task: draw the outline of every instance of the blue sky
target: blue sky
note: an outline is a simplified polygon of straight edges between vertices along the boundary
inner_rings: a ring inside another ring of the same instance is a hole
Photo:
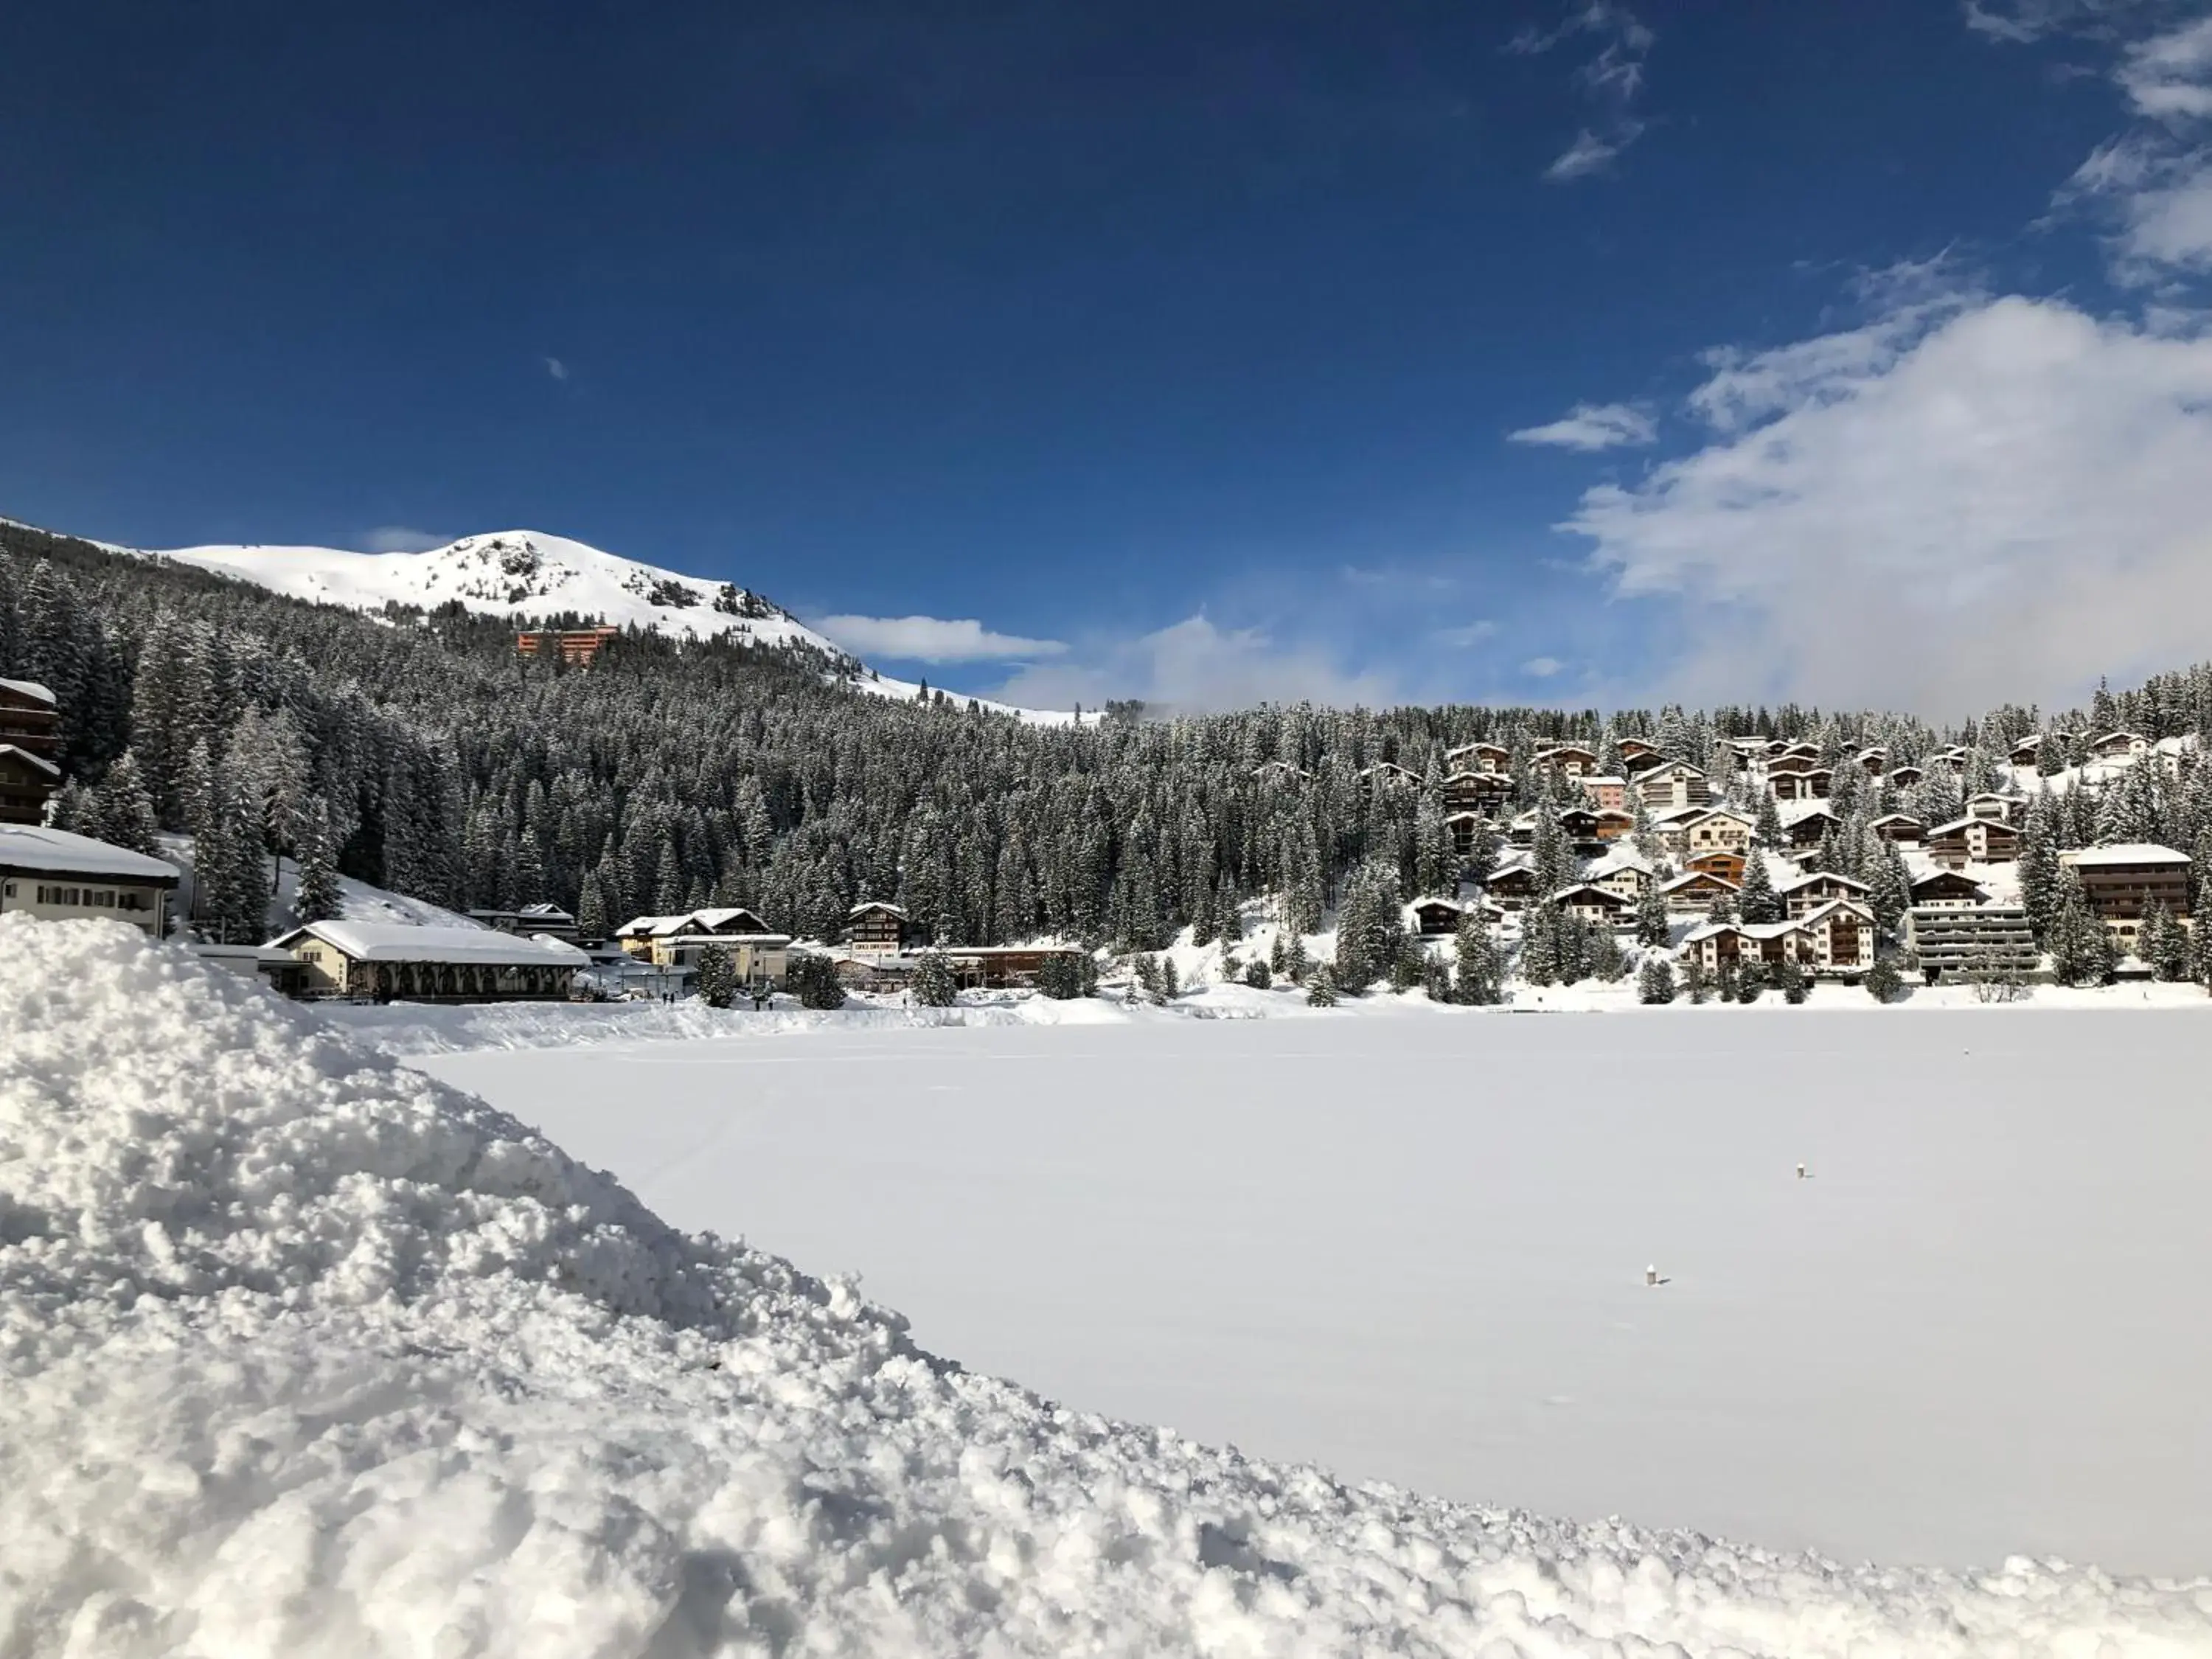
[[[1270,696],[1590,699],[1808,697],[1963,711],[2204,654],[2211,526],[2212,8],[2142,0],[1856,0],[1850,5],[1167,4],[186,8],[93,3],[0,21],[11,87],[0,105],[0,513],[123,543],[297,542],[365,547],[526,526],[770,592],[893,668],[1042,702],[1133,694],[1196,707]]]

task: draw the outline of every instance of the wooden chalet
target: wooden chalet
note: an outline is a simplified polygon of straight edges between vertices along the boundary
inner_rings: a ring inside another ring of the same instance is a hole
[[[27,680],[0,678],[0,743],[51,761],[58,761],[60,750],[59,718],[56,696],[43,684]]]
[[[1694,928],[1684,938],[1682,953],[1697,955],[1710,972],[1747,960],[1757,960],[1768,964],[1802,960],[1814,949],[1803,936],[1802,924],[1794,921],[1764,924],[1713,922]]]
[[[1679,913],[1701,913],[1710,910],[1716,900],[1724,897],[1734,900],[1740,892],[1740,884],[1705,871],[1689,871],[1662,884],[1660,890],[1668,910]]]
[[[1285,784],[1292,780],[1309,781],[1311,774],[1289,762],[1279,759],[1271,759],[1259,763],[1253,768],[1252,775],[1256,778]]]
[[[1614,746],[1625,766],[1646,759],[1656,761],[1662,759],[1656,745],[1643,738],[1631,737],[1618,739]]]
[[[848,949],[857,953],[895,953],[902,950],[913,932],[908,913],[902,907],[884,901],[868,901],[856,905],[848,912],[845,925],[845,941]]]
[[[1633,920],[1634,902],[1610,889],[1588,882],[1560,890],[1549,901],[1568,915],[1581,920],[1609,926],[1619,926]]]
[[[1715,808],[1686,818],[1661,832],[1662,840],[1685,860],[1705,851],[1725,850],[1743,854],[1751,845],[1756,832],[1756,821],[1731,808]]]
[[[1825,805],[1816,805],[1810,810],[1797,815],[1784,825],[1784,842],[1792,854],[1799,854],[1818,849],[1828,833],[1840,823],[1834,812]]]
[[[1577,777],[1585,777],[1595,773],[1598,757],[1593,750],[1577,744],[1558,744],[1539,749],[1534,755],[1535,764]]]
[[[1747,856],[1744,849],[1729,847],[1718,847],[1711,849],[1687,855],[1683,861],[1685,870],[1711,874],[1733,884],[1740,886],[1746,868]]]
[[[2021,832],[2001,820],[1968,816],[1929,830],[1924,844],[1926,852],[1940,866],[1954,869],[1968,863],[1995,864],[2017,860]]]
[[[1925,838],[1926,826],[1921,819],[1901,811],[1886,814],[1873,819],[1869,826],[1876,835],[1887,841],[1902,844],[1918,844]]]
[[[1909,890],[1911,908],[1965,908],[1986,903],[1990,894],[1982,885],[1955,869],[1941,869],[1911,882]]]
[[[1777,800],[1785,802],[1827,799],[1832,790],[1832,769],[1800,757],[1791,756],[1779,758],[1769,768],[1769,785]]]
[[[2018,797],[1994,792],[1984,792],[1969,797],[1963,805],[1966,816],[1989,818],[2016,825],[2020,811],[2024,805]]]
[[[2152,745],[2149,739],[2139,733],[2124,731],[2115,731],[2098,736],[2090,744],[2090,752],[2094,757],[2104,760],[2128,760],[2139,758],[2150,751]]]
[[[1860,751],[1855,758],[1861,769],[1869,777],[1878,780],[1885,775],[1888,768],[1889,752],[1886,748],[1877,745]]]
[[[1493,872],[1483,885],[1486,897],[1506,913],[1520,910],[1542,896],[1538,892],[1536,877],[1533,868],[1522,863],[1504,866]]]
[[[1656,879],[1651,866],[1638,856],[1623,856],[1617,850],[1584,872],[1583,880],[1589,884],[1601,887],[1632,902],[1639,902]]]
[[[0,742],[0,823],[33,826],[44,823],[47,803],[62,781],[59,768],[52,760],[9,742]]]
[[[1674,759],[1648,771],[1636,780],[1636,787],[1647,811],[1656,812],[1666,810],[1708,805],[1711,799],[1711,783],[1704,769],[1682,761]]]
[[[2008,763],[2016,767],[2033,767],[2038,764],[2043,744],[2046,740],[2043,735],[2032,733],[2023,738],[2011,747],[2008,754]]]
[[[1448,937],[1456,933],[1467,913],[1467,908],[1455,899],[1431,897],[1414,901],[1410,907],[1413,931],[1421,938]]]
[[[1584,856],[1593,855],[1602,848],[1607,838],[1600,835],[1601,819],[1596,812],[1583,808],[1569,808],[1559,812],[1559,821],[1561,831],[1569,845]]]
[[[1667,757],[1654,749],[1639,748],[1632,753],[1624,747],[1622,754],[1622,771],[1632,787],[1644,775],[1664,764]]]
[[[1446,750],[1444,758],[1448,765],[1456,768],[1463,765],[1476,771],[1503,773],[1507,769],[1510,752],[1506,746],[1493,742],[1480,741],[1455,746]]]
[[[1780,884],[1777,890],[1784,902],[1786,915],[1794,919],[1804,917],[1832,902],[1863,903],[1870,890],[1868,884],[1831,872],[1815,872]]]
[[[1924,769],[1914,764],[1905,764],[1892,769],[1888,775],[1888,781],[1893,787],[1900,790],[1917,787],[1925,779]]]
[[[1442,801],[1448,811],[1493,812],[1512,795],[1512,783],[1510,775],[1498,772],[1462,770],[1447,775],[1439,787]]]
[[[2059,855],[2061,864],[2072,870],[2080,881],[2088,908],[2124,947],[2131,948],[2139,934],[2142,920],[2154,906],[2161,905],[2178,920],[2190,917],[2191,855],[2155,843],[2130,843],[2063,851]]]
[[[1619,842],[1633,836],[1636,825],[1635,813],[1624,809],[1601,809],[1595,813],[1595,834],[1598,840],[1604,842]]]

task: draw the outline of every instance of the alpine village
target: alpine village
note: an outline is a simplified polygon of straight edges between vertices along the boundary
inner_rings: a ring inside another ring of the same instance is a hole
[[[934,695],[867,696],[853,659],[550,617],[525,627],[461,609],[368,617],[9,524],[0,526],[0,910],[125,921],[297,998],[438,1001],[639,999],[836,1008],[851,994],[945,1006],[968,992],[1166,1001],[1201,985],[1247,987],[1320,1005],[1390,993],[1489,1006],[1551,987],[1617,987],[1617,1000],[1801,1003],[1824,985],[1892,1002],[1944,985],[1990,1002],[2138,979],[2212,983],[2212,932],[2191,930],[2212,856],[2212,775],[2197,737],[2212,716],[2212,664],[2162,676],[2061,715],[2010,707],[1949,730],[1905,715],[1802,710],[1263,709],[1162,719],[1129,704],[1048,725]]]

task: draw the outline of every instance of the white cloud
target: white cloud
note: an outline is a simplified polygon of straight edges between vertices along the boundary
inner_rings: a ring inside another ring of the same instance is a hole
[[[562,360],[556,356],[547,356],[542,360],[550,377],[558,382],[565,382],[570,379],[570,370]]]
[[[2032,42],[2062,31],[2102,36],[2130,15],[2156,6],[2160,0],[1963,0],[1964,20],[1969,27],[1998,40],[2017,44]]]
[[[1962,714],[2006,698],[2071,700],[2098,677],[2172,665],[2204,654],[2203,617],[2212,607],[2212,330],[2170,319],[2166,331],[2093,317],[2062,301],[1973,297],[1769,352],[1729,356],[1691,401],[1717,420],[1712,441],[1632,486],[1590,489],[1567,527],[1589,538],[1618,593],[1658,599],[1668,619],[1649,630],[1680,652],[1662,689],[1686,697],[1795,698]]]
[[[2178,276],[2212,270],[2212,145],[2196,141],[2212,118],[2212,16],[2136,41],[2124,51],[2112,74],[2141,120],[2136,129],[2097,147],[2056,195],[2057,209],[2100,209],[2115,228],[2110,245],[2113,276],[2136,287],[2169,284]]]
[[[1522,672],[1535,678],[1548,678],[1556,676],[1564,669],[1565,664],[1556,658],[1549,656],[1538,656],[1522,664]]]
[[[1394,684],[1379,674],[1347,672],[1316,647],[1280,644],[1259,629],[1223,629],[1201,614],[1134,639],[1113,642],[1085,653],[1085,660],[1030,666],[988,695],[1017,706],[1037,708],[1098,707],[1109,699],[1136,697],[1163,711],[1200,713],[1303,701],[1336,706],[1379,706],[1398,701]]]
[[[1576,77],[1601,117],[1592,126],[1583,128],[1571,145],[1545,169],[1545,178],[1565,183],[1601,172],[1644,133],[1644,125],[1632,112],[1644,86],[1645,59],[1656,39],[1653,32],[1617,0],[1583,0],[1552,31],[1524,29],[1510,42],[1507,50],[1522,55],[1542,54],[1578,36],[1601,41],[1596,54],[1577,70]]]
[[[1495,637],[1500,630],[1498,623],[1490,619],[1479,619],[1468,624],[1436,630],[1431,636],[1439,644],[1455,648],[1466,648]]]
[[[2160,119],[2198,119],[2212,118],[2212,15],[2134,45],[2126,53],[2117,77],[2141,114]]]
[[[446,546],[456,538],[405,526],[386,526],[367,531],[360,538],[362,550],[372,553],[417,552]]]
[[[1518,429],[1507,434],[1509,441],[1565,447],[1580,451],[1595,452],[1619,447],[1647,445],[1656,440],[1656,426],[1650,415],[1626,404],[1577,404],[1566,416],[1547,424]]]
[[[975,619],[946,620],[924,616],[880,617],[838,614],[821,618],[812,625],[840,645],[860,655],[933,663],[1012,660],[1063,654],[1068,649],[1063,641],[994,633]]]

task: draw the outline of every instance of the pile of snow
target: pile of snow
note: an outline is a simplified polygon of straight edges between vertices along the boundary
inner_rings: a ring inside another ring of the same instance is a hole
[[[389,603],[428,610],[457,600],[472,612],[513,617],[540,617],[565,612],[596,617],[616,628],[636,627],[686,638],[729,636],[764,646],[800,645],[849,658],[842,647],[757,595],[730,584],[687,575],[621,556],[577,541],[525,529],[469,536],[439,548],[411,552],[367,553],[312,546],[205,545],[145,553],[245,580],[295,599],[377,611]],[[863,672],[851,682],[856,688],[886,696],[913,698],[919,685]],[[1027,710],[979,700],[987,709],[1016,714],[1034,723],[1064,724],[1074,720],[1073,713]]]
[[[1064,1409],[915,1350],[897,1317],[760,1252],[671,1230],[619,1187],[481,1103],[376,1058],[237,979],[110,922],[40,924],[0,915],[0,1653],[219,1656],[409,1653],[572,1655],[1382,1652],[1543,1655],[2202,1652],[2212,1640],[2212,1592],[2018,1559],[1988,1575],[1860,1569],[1607,1522],[1582,1526],[1364,1488]]]

